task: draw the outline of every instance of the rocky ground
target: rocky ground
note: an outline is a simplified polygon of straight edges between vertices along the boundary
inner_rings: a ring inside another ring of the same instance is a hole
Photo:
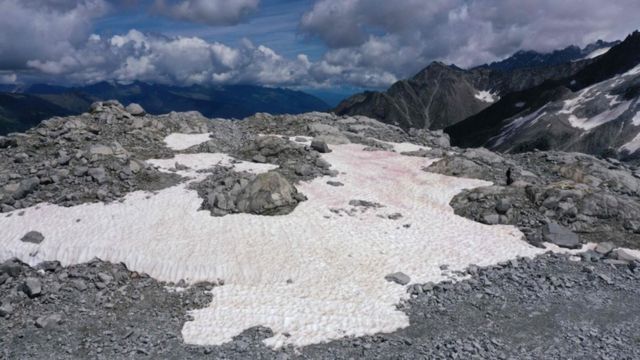
[[[408,142],[429,148],[404,154],[441,159],[424,171],[488,180],[496,185],[462,192],[450,202],[458,215],[489,224],[510,224],[518,227],[535,246],[545,241],[570,249],[587,242],[601,243],[595,250],[570,259],[567,255],[547,255],[531,260],[521,259],[486,269],[470,268],[463,282],[410,286],[411,300],[398,306],[410,316],[411,326],[393,333],[346,339],[299,349],[287,348],[275,351],[265,347],[260,341],[271,336],[269,328],[248,329],[233,342],[219,347],[196,347],[183,344],[180,332],[190,310],[209,304],[208,290],[219,284],[201,284],[183,289],[181,284],[164,284],[119,265],[97,261],[65,268],[55,263],[42,264],[34,269],[13,260],[0,265],[0,359],[145,358],[189,359],[194,358],[444,358],[515,359],[564,358],[625,359],[640,358],[639,320],[640,262],[631,254],[617,247],[640,248],[640,169],[631,164],[574,153],[545,152],[505,155],[482,149],[452,148],[445,133],[422,130],[407,131],[363,117],[342,117],[317,113],[295,116],[258,115],[238,122],[206,119],[197,113],[176,113],[150,117],[140,108],[108,102],[94,104],[88,113],[76,117],[52,119],[25,133],[0,137],[0,208],[1,216],[21,216],[18,210],[43,202],[72,206],[86,202],[117,201],[129,192],[140,190],[154,191],[185,181],[178,173],[183,165],[176,163],[174,173],[163,173],[144,161],[153,158],[169,158],[179,153],[224,152],[240,160],[278,165],[276,170],[257,176],[218,166],[207,171],[207,178],[193,185],[202,199],[202,207],[216,217],[241,212],[265,215],[285,215],[306,197],[295,188],[298,182],[336,174],[321,156],[335,144],[358,143],[372,151],[393,149],[385,142]],[[181,150],[172,149],[164,143],[165,136],[176,132],[190,134],[211,133],[209,142]],[[358,212],[377,205],[353,198],[349,205]],[[23,242],[42,242],[41,233],[26,233]],[[391,281],[404,282],[399,273]]]
[[[247,330],[230,343],[217,347],[199,347],[183,344],[180,333],[183,323],[189,319],[188,310],[206,306],[210,299],[207,292],[214,284],[199,284],[186,289],[158,282],[144,275],[129,271],[122,265],[95,262],[64,268],[55,263],[43,264],[35,269],[12,261],[0,265],[0,335],[0,359],[73,359],[86,358],[105,359],[126,358],[145,359],[354,359],[431,358],[472,359],[635,359],[640,357],[640,286],[640,262],[620,262],[594,252],[580,257],[550,254],[533,259],[520,259],[488,268],[468,268],[469,279],[456,283],[414,285],[408,289],[414,294],[409,301],[398,306],[410,316],[411,326],[393,333],[345,339],[298,349],[286,348],[275,351],[264,346],[260,341],[272,335],[269,329],[255,328]]]

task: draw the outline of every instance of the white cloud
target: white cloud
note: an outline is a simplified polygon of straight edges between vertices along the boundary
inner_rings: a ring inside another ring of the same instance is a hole
[[[155,8],[158,13],[180,20],[201,23],[213,26],[224,25],[231,25],[236,24],[243,20],[246,16],[256,11],[259,5],[260,0],[183,0],[179,1],[155,0]]]
[[[16,73],[19,80],[84,83],[104,80],[141,81],[183,84],[202,83],[247,83],[276,86],[353,86],[371,88],[386,87],[399,79],[411,76],[436,59],[465,67],[492,61],[505,57],[520,49],[547,51],[573,44],[582,45],[598,39],[621,39],[637,25],[635,14],[640,13],[640,3],[636,0],[614,0],[604,3],[599,0],[536,1],[496,0],[319,0],[300,18],[300,30],[307,35],[321,39],[329,48],[314,60],[303,54],[293,57],[285,57],[268,47],[253,43],[246,39],[236,46],[194,37],[170,37],[159,34],[152,35],[134,30],[114,35],[91,34],[92,21],[124,3],[135,3],[136,0],[0,0],[0,71]],[[149,0],[148,4],[161,14],[186,21],[215,25],[235,24],[257,9],[260,0]]]
[[[216,42],[208,42],[198,37],[171,37],[147,34],[131,29],[128,33],[107,38],[91,35],[85,43],[57,60],[32,60],[27,62],[29,67],[43,74],[54,76],[59,80],[75,83],[87,83],[108,80],[127,82],[136,80],[172,84],[250,83],[276,86],[281,85],[293,86],[309,82],[308,74],[311,64],[308,58],[302,55],[293,60],[285,58],[269,48],[261,45],[256,46],[249,41],[243,41],[239,47],[235,48]]]
[[[17,79],[17,75],[14,73],[0,73],[0,84],[12,84],[16,83]]]
[[[520,49],[531,49],[541,51],[549,51],[573,44],[584,45],[600,38],[611,39],[621,39],[638,25],[636,14],[640,13],[640,2],[633,0],[616,0],[605,2],[598,0],[537,1],[499,0],[318,0],[314,5],[301,19],[301,30],[324,41],[331,49],[324,56],[325,62],[334,68],[342,66],[361,73],[393,74],[396,78],[410,76],[434,60],[443,60],[463,67],[481,64],[505,57]]]
[[[92,20],[105,14],[110,6],[103,0],[0,0],[0,68],[16,70],[25,68],[28,60],[37,60],[44,62],[51,60],[58,61],[68,53],[73,51],[77,45],[85,41],[89,32]]]

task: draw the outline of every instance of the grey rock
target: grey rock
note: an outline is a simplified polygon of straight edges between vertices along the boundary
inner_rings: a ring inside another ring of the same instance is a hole
[[[21,289],[28,297],[33,298],[38,296],[42,294],[42,285],[40,281],[38,279],[30,277],[25,280],[22,285]]]
[[[354,199],[349,201],[349,205],[352,206],[356,207],[373,208],[380,208],[384,207],[383,205],[378,203],[365,200]]]
[[[329,147],[325,141],[315,138],[314,138],[311,143],[311,148],[321,153],[327,153],[331,152],[330,148]]]
[[[599,254],[605,255],[609,253],[615,249],[615,244],[614,244],[610,242],[604,242],[596,245],[594,249],[595,252]]]
[[[83,176],[86,175],[89,169],[88,167],[82,166],[78,166],[73,169],[73,175],[77,177]]]
[[[43,235],[39,232],[35,231],[30,231],[21,238],[21,241],[24,242],[36,244],[40,244],[45,239]]]
[[[345,185],[341,182],[335,181],[327,181],[327,184],[333,186],[338,187],[343,186]]]
[[[60,314],[52,314],[43,316],[37,318],[35,322],[36,327],[44,329],[51,329],[56,327],[61,324],[63,320],[63,316]]]
[[[91,168],[88,170],[88,174],[93,178],[93,180],[100,184],[102,184],[106,182],[108,178],[107,177],[106,171],[103,167],[99,167],[97,168]]]
[[[2,303],[0,306],[0,317],[6,317],[12,314],[13,310],[14,310],[12,305],[10,303],[6,302],[7,303]]]
[[[130,103],[125,109],[127,112],[134,116],[142,116],[146,115],[146,113],[142,106],[136,103]]]
[[[511,209],[512,205],[512,201],[509,199],[504,198],[499,200],[495,207],[496,211],[500,214],[505,214]]]
[[[636,256],[630,252],[624,249],[618,249],[616,250],[615,251],[615,257],[617,260],[628,261],[626,262],[640,261],[640,258]]]
[[[581,245],[579,236],[572,231],[567,228],[556,223],[551,223],[547,224],[543,227],[542,232],[544,239],[549,242],[557,245],[561,247],[572,249],[577,249],[581,247]]]
[[[278,171],[271,171],[256,176],[243,190],[238,197],[237,204],[238,210],[241,212],[263,215],[281,215],[290,213],[298,203],[295,196],[297,192],[296,188],[284,177]]]
[[[389,281],[390,282],[394,282],[401,285],[407,285],[411,280],[409,276],[401,272],[394,272],[396,273],[392,273],[385,276],[385,280]]]
[[[107,156],[114,155],[114,150],[109,146],[104,145],[100,144],[96,144],[89,147],[88,152],[92,155],[98,155]]]

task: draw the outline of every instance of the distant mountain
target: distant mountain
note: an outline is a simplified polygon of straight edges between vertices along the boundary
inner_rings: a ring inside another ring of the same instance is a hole
[[[610,156],[618,156],[624,159],[640,158],[640,32],[634,32],[623,41],[592,61],[576,73],[523,91],[510,93],[494,104],[476,115],[445,129],[450,135],[454,144],[462,147],[482,146],[505,152],[522,152],[536,149],[574,151]]]
[[[385,92],[366,92],[354,95],[340,103],[333,111],[340,115],[364,115],[405,128],[418,128],[441,129],[454,124],[476,114],[490,106],[502,96],[514,91],[520,91],[539,85],[548,80],[557,80],[576,73],[592,61],[587,56],[595,51],[605,49],[614,44],[600,41],[584,48],[572,47],[546,54],[542,54],[531,51],[522,51],[505,60],[467,70],[437,62],[431,64],[410,79],[396,82]]]
[[[136,82],[126,85],[107,82],[101,82],[87,86],[70,88],[40,84],[33,85],[23,90],[22,97],[8,96],[16,94],[3,94],[4,102],[0,111],[0,134],[27,129],[36,123],[52,116],[77,114],[85,111],[93,101],[115,99],[126,105],[132,102],[140,103],[150,114],[161,114],[173,111],[199,111],[206,117],[243,118],[262,111],[274,114],[296,114],[314,111],[325,111],[331,107],[319,98],[300,91],[245,85],[215,86],[202,86],[196,85],[187,87],[169,86]],[[33,101],[33,110],[29,110],[28,101]]]
[[[36,125],[45,119],[55,116],[62,116],[71,114],[68,110],[39,97],[27,94],[0,93],[0,135],[12,132],[16,132],[23,131]]]
[[[397,82],[384,92],[367,92],[355,95],[343,101],[333,111],[340,115],[364,115],[405,128],[415,128],[442,129],[478,113],[500,99],[505,94],[535,86],[551,79],[557,79],[575,73],[588,64],[590,60],[584,60],[545,68],[517,69],[509,71],[495,70],[483,67],[466,70],[438,62],[434,62],[410,79]]]
[[[620,43],[620,41],[610,42],[600,40],[583,48],[575,46],[570,46],[560,50],[556,50],[549,53],[541,53],[530,50],[519,51],[508,58],[501,61],[481,66],[485,68],[507,71],[518,69],[525,69],[545,67],[558,65],[574,61],[592,58],[603,54],[612,47]]]

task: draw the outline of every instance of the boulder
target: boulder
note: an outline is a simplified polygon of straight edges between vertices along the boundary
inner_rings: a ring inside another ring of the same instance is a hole
[[[41,295],[42,291],[42,286],[41,281],[35,278],[27,278],[22,285],[22,290],[29,298],[33,298],[38,296]]]
[[[96,168],[92,168],[88,170],[88,174],[93,178],[93,180],[100,184],[106,183],[107,179],[107,175],[105,169],[102,167],[98,167]]]
[[[276,171],[272,171],[257,175],[242,191],[238,197],[237,206],[239,212],[250,213],[261,215],[281,215],[290,213],[299,202],[300,196],[295,188],[286,178]]]
[[[563,226],[553,222],[545,225],[542,230],[542,233],[545,240],[561,247],[572,249],[577,249],[581,248],[580,239],[578,235],[569,229]]]
[[[407,285],[410,281],[411,280],[409,276],[401,272],[394,272],[396,273],[392,273],[385,276],[385,280],[389,281],[390,282],[394,282],[401,285]]]
[[[62,319],[62,315],[58,314],[50,314],[52,315],[48,315],[42,316],[36,319],[35,323],[36,327],[44,329],[49,329],[53,328],[62,323],[63,317]]]
[[[124,109],[129,113],[134,116],[145,116],[146,114],[145,110],[142,107],[142,106],[136,103],[131,103]]]
[[[619,249],[615,250],[615,259],[629,262],[636,261],[640,261],[640,257],[637,256],[630,251],[623,249]]]
[[[311,143],[311,148],[316,151],[320,153],[327,153],[331,152],[326,142],[321,139],[315,138],[314,138]]]
[[[24,242],[36,244],[40,244],[44,239],[44,237],[40,232],[34,231],[30,231],[21,238],[21,241]]]

